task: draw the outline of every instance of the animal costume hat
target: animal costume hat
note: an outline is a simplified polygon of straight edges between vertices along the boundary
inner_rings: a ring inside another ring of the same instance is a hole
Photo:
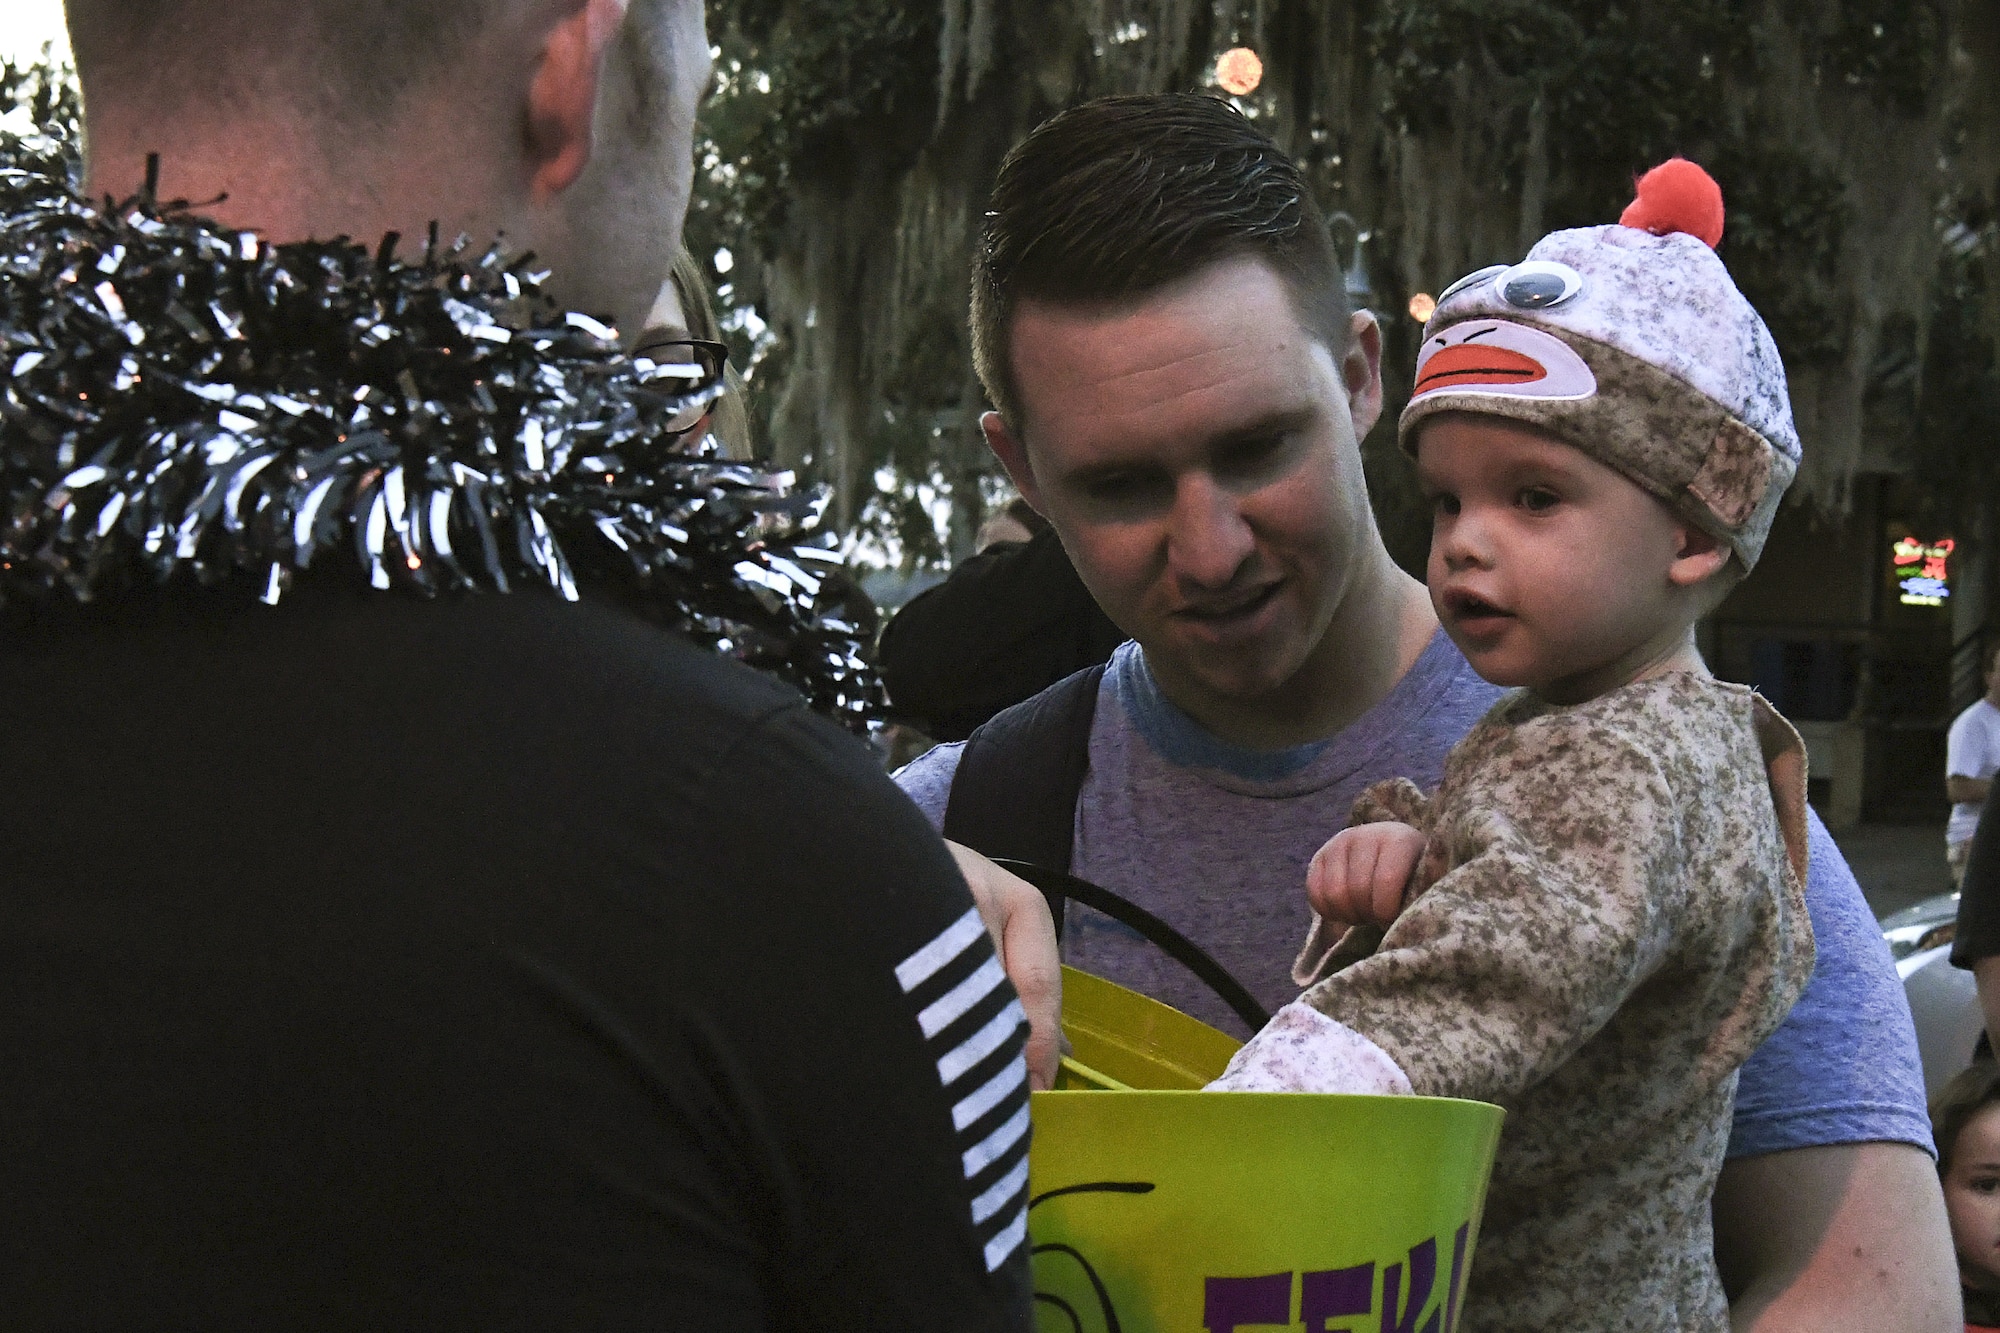
[[[1414,453],[1418,427],[1434,414],[1457,411],[1498,415],[1542,429],[1617,470],[1729,545],[1746,572],[1756,563],[1783,491],[1796,473],[1801,454],[1779,353],[1763,321],[1740,293],[1713,249],[1722,236],[1724,214],[1720,189],[1700,166],[1675,158],[1645,175],[1618,225],[1560,231],[1543,238],[1520,264],[1482,269],[1453,284],[1441,296],[1420,353],[1414,394],[1399,422],[1400,443]]]

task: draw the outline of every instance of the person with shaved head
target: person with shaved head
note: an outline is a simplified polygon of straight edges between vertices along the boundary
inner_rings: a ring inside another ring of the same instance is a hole
[[[669,274],[691,187],[693,117],[712,75],[700,8],[655,0],[267,0],[70,0],[66,8],[87,117],[87,194],[126,196],[142,182],[148,153],[161,153],[160,196],[202,201],[210,216],[281,239],[345,234],[371,242],[391,230],[418,237],[436,220],[447,237],[464,232],[483,244],[499,234],[552,270],[554,293],[571,308],[608,316],[635,334]]]
[[[671,329],[635,341],[669,276],[691,185],[693,119],[712,72],[700,0],[69,0],[86,120],[83,190],[42,144],[0,136],[0,695],[15,784],[1,811],[7,1052],[0,1320],[8,1328],[1022,1330],[1028,1326],[1027,1101],[1054,1069],[1054,933],[1039,895],[968,860],[980,892],[852,734],[880,698],[831,591],[830,554],[782,528],[793,499],[718,454],[701,429],[723,384],[721,348]]]

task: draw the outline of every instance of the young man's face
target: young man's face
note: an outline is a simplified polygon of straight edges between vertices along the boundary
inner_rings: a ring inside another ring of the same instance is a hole
[[[1624,683],[1686,633],[1686,593],[1672,583],[1669,572],[1688,542],[1688,529],[1659,501],[1609,466],[1539,431],[1498,417],[1447,412],[1423,424],[1416,453],[1419,479],[1433,509],[1433,537],[1426,578],[1441,624],[1481,676],[1495,684],[1529,687],[1557,702],[1577,702]]]
[[[1220,262],[1135,305],[1108,310],[1024,302],[1013,315],[1009,350],[1023,416],[1018,440],[990,413],[987,436],[1025,496],[1053,523],[1086,585],[1111,619],[1145,648],[1149,665],[1170,696],[1197,713],[1206,699],[1253,699],[1289,682],[1323,645],[1361,542],[1375,540],[1357,444],[1379,411],[1379,335],[1370,317],[1360,316],[1342,362],[1301,325],[1278,275],[1262,261],[1246,258]]]

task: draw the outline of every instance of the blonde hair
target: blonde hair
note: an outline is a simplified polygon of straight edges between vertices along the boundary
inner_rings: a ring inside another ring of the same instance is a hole
[[[675,257],[669,273],[691,338],[717,342],[726,341],[712,306],[711,295],[702,265],[684,242]],[[726,394],[716,404],[709,427],[728,458],[745,461],[755,456],[745,395],[747,386],[732,363],[725,367]]]

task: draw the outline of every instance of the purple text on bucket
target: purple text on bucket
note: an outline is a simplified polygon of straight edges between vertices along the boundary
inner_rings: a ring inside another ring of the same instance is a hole
[[[1211,1333],[1235,1333],[1240,1328],[1304,1326],[1308,1333],[1364,1333],[1365,1326],[1351,1321],[1378,1312],[1375,1263],[1339,1269],[1206,1278],[1204,1286],[1204,1328]],[[1418,1322],[1432,1302],[1437,1273],[1438,1239],[1426,1239],[1410,1249],[1407,1261],[1381,1267],[1379,1318],[1368,1333],[1454,1333],[1463,1286],[1470,1224],[1459,1226],[1453,1239],[1450,1275],[1427,1319]]]

